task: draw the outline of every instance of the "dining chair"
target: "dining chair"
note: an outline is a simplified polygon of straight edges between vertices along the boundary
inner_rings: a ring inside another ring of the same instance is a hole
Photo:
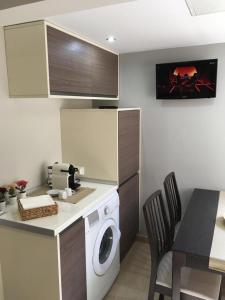
[[[168,207],[170,222],[170,226],[171,236],[176,236],[177,233],[179,228],[182,214],[182,208],[180,196],[179,191],[177,185],[175,174],[174,172],[170,172],[166,177],[164,181],[164,188]]]
[[[149,241],[151,261],[151,269],[149,291],[148,296],[148,300],[153,300],[155,292],[159,293],[160,297],[159,299],[163,300],[164,295],[171,297],[172,295],[172,253],[171,249],[173,241],[170,234],[169,225],[163,198],[162,193],[159,189],[149,197],[143,206],[143,210],[146,227]],[[186,298],[210,300],[214,300],[219,299],[220,294],[221,278],[222,276],[215,273],[207,272],[187,267],[183,267],[181,271],[181,296],[186,296]]]

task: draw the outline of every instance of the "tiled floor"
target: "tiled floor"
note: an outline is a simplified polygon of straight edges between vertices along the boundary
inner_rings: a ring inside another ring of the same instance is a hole
[[[107,295],[104,300],[147,300],[149,283],[150,269],[150,259],[149,248],[148,244],[136,241],[127,255],[123,261],[121,265],[121,269],[120,273],[111,289]]]

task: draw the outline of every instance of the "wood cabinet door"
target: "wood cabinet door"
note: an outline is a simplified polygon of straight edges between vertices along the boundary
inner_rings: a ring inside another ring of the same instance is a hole
[[[119,183],[120,185],[133,175],[139,170],[139,160],[140,126],[140,110],[128,110],[124,111],[118,111],[118,142],[119,176]]]
[[[91,92],[91,88],[92,84],[91,82],[92,78],[91,53],[90,44],[54,28],[47,26],[47,38],[48,50],[49,72],[50,94],[55,95],[66,95],[89,96]]]
[[[47,26],[48,61],[49,63],[49,73],[50,95],[70,95],[81,96],[104,97],[118,97],[118,56],[112,53],[66,33],[51,27]]]
[[[112,53],[103,49],[93,46],[92,47],[92,74],[92,94],[96,96],[105,97],[103,96],[115,98],[118,96],[118,55]]]
[[[62,300],[83,300],[87,299],[86,284],[86,269],[85,246],[85,228],[84,219],[80,219],[60,234],[60,248],[61,270],[62,294]]]
[[[140,175],[136,174],[119,188],[120,208],[120,228],[121,232],[120,249],[120,254],[121,260],[123,259],[129,250],[132,245],[139,230],[139,176]]]

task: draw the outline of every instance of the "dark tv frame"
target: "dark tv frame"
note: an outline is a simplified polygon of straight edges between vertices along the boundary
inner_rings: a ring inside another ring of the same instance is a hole
[[[218,60],[217,58],[215,59],[210,59],[198,60],[186,61],[178,62],[164,63],[156,64],[156,86],[156,100],[180,100],[199,99],[207,99],[216,98],[217,88],[217,82]],[[160,96],[160,97],[158,96],[157,83],[157,66],[170,65],[176,65],[177,63],[177,66],[187,66],[185,65],[192,64],[202,62],[209,62],[212,61],[216,62],[215,87],[215,96],[203,97],[169,97],[163,96],[165,97]]]

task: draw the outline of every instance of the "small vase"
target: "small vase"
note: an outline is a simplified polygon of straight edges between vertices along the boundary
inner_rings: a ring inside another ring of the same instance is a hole
[[[6,210],[6,201],[2,201],[4,202],[0,202],[0,212],[5,212]]]
[[[17,202],[17,196],[15,195],[13,196],[9,196],[8,200],[8,204],[13,204]]]
[[[20,192],[17,196],[18,200],[26,198],[26,191],[22,191],[24,192]]]

